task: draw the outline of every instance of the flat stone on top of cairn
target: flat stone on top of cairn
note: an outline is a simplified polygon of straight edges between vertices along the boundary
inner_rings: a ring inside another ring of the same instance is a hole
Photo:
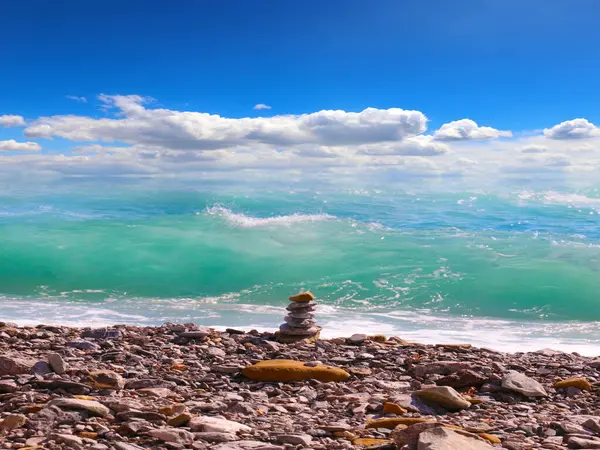
[[[285,318],[285,322],[280,327],[278,338],[279,342],[288,343],[296,342],[305,339],[317,339],[321,329],[316,323],[314,319],[317,304],[314,300],[315,296],[309,292],[303,292],[289,297],[290,303],[287,307],[288,313]]]

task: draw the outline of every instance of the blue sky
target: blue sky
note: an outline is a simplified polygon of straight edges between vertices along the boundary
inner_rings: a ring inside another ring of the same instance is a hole
[[[98,95],[136,95],[156,99],[143,108],[206,113],[232,118],[310,114],[325,110],[360,112],[366,108],[414,110],[425,114],[428,128],[414,133],[431,135],[446,123],[466,119],[500,131],[512,131],[512,140],[582,117],[593,127],[583,138],[596,137],[595,123],[599,123],[600,83],[596,82],[600,66],[600,29],[597,25],[600,3],[593,0],[547,1],[481,0],[447,1],[337,0],[296,2],[276,0],[247,1],[61,0],[25,0],[3,3],[0,31],[0,115],[22,115],[29,126],[41,117],[69,115],[85,118],[117,118],[126,115],[113,100],[98,100]],[[159,145],[177,153],[180,146],[108,135],[97,132],[82,139],[66,132],[24,133],[21,127],[0,128],[0,139],[40,143],[42,153],[70,152],[79,145],[95,145],[105,142],[119,146]],[[567,149],[531,139],[517,146],[539,145],[563,155]],[[490,136],[485,132],[472,140],[507,139],[507,133]],[[426,150],[438,154],[457,153],[452,146],[441,152]],[[254,110],[256,104],[268,104],[271,109]],[[340,143],[327,140],[318,145],[334,146]],[[14,144],[4,145],[11,157]],[[374,153],[372,149],[360,149],[360,154]],[[402,158],[415,156],[402,149]],[[465,159],[474,157],[464,150]],[[367,139],[372,145],[381,141]],[[85,98],[86,102],[67,97]],[[393,138],[399,142],[407,136]]]

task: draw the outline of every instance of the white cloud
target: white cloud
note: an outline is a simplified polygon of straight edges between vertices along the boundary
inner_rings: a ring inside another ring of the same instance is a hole
[[[432,137],[422,135],[405,139],[397,143],[374,144],[362,146],[358,148],[358,153],[368,155],[391,155],[414,156],[437,156],[445,154],[449,152],[449,147],[443,143],[434,141]]]
[[[86,97],[82,97],[70,95],[67,95],[66,98],[77,102],[83,103],[87,103],[87,99]]]
[[[261,104],[257,104],[252,108],[255,110],[270,110],[272,107],[268,105],[260,103]]]
[[[450,122],[443,125],[435,132],[434,137],[436,140],[445,141],[459,141],[496,139],[500,137],[508,137],[512,136],[512,131],[502,131],[490,127],[478,126],[475,121],[468,119],[462,119],[456,121]]]
[[[597,127],[592,123],[585,119],[580,118],[563,122],[549,129],[544,129],[543,134],[550,139],[561,140],[582,139],[600,136],[600,128]]]
[[[0,125],[4,126],[5,127],[13,127],[23,126],[27,125],[23,117],[18,115],[3,115],[1,116],[0,117]]]
[[[199,112],[183,112],[165,109],[146,109],[143,105],[145,99],[138,96],[102,96],[98,97],[109,106],[120,109],[121,117],[99,119],[83,116],[55,116],[39,118],[24,131],[27,136],[49,138],[55,136],[75,141],[99,141],[149,145],[175,150],[209,150],[230,148],[235,146],[263,144],[277,146],[288,146],[306,144],[331,146],[340,145],[354,145],[398,141],[423,133],[426,129],[426,117],[420,112],[394,108],[383,110],[368,108],[361,112],[330,111],[326,110],[309,114],[235,119]]]
[[[42,146],[34,142],[18,142],[12,139],[10,140],[0,141],[0,151],[20,151],[25,152],[40,151]]]
[[[545,146],[533,144],[529,145],[527,145],[520,148],[520,152],[523,153],[527,153],[531,154],[538,153],[543,153],[548,151],[548,148]]]

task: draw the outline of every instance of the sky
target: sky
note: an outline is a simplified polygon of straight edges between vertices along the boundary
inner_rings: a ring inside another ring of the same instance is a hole
[[[596,26],[600,3],[594,0],[468,0],[372,1],[340,0],[289,2],[277,0],[246,1],[66,0],[23,0],[0,5],[0,174],[13,177],[23,175],[112,177],[117,176],[205,178],[236,173],[259,177],[371,177],[381,179],[460,177],[482,179],[522,178],[596,180],[600,171],[600,84],[596,79],[600,68],[600,27]]]

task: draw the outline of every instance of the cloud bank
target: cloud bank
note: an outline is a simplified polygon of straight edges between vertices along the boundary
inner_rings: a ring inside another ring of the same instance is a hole
[[[479,124],[468,118],[451,121],[429,131],[427,115],[417,110],[367,108],[362,111],[324,110],[303,114],[232,118],[200,111],[180,111],[156,106],[155,100],[138,95],[98,95],[101,107],[94,115],[55,115],[36,118],[27,122],[21,116],[11,115],[0,116],[0,125],[21,126],[27,142],[17,136],[1,143],[0,173],[24,171],[63,176],[123,176],[208,178],[223,175],[232,177],[269,177],[283,180],[317,177],[335,179],[339,177],[382,180],[418,177],[466,177],[490,180],[514,175],[531,176],[536,173],[558,177],[598,176],[600,156],[600,134],[597,127],[585,119],[569,120],[537,132],[519,133]],[[267,105],[259,104],[254,109],[266,109]],[[43,151],[40,141],[48,142]],[[38,152],[29,155],[16,152]]]

